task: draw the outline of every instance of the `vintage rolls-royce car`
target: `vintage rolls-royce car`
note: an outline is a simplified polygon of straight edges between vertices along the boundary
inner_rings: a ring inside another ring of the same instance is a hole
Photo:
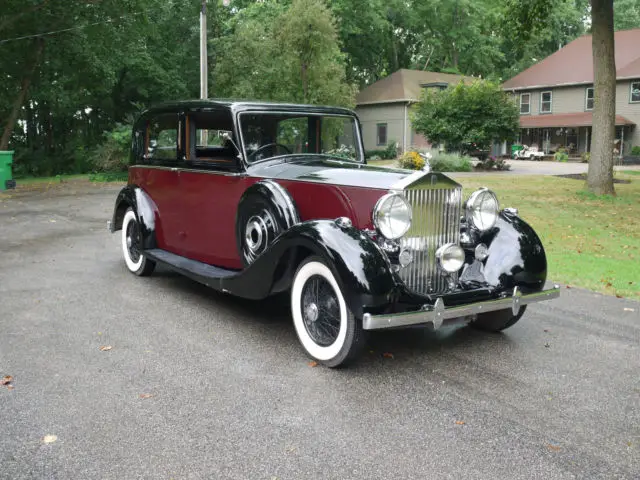
[[[483,330],[500,331],[518,322],[529,303],[558,297],[558,285],[546,285],[547,263],[541,240],[515,209],[500,210],[496,195],[486,188],[473,192],[464,202],[461,185],[441,173],[376,167],[365,164],[360,123],[353,112],[344,108],[206,100],[167,104],[145,111],[134,126],[128,185],[118,194],[109,230],[122,232],[122,250],[126,267],[137,276],[150,275],[159,263],[219,291],[249,299],[261,299],[290,290],[292,322],[306,354],[332,368],[355,358],[367,331],[412,326],[440,327],[451,322],[465,322]]]

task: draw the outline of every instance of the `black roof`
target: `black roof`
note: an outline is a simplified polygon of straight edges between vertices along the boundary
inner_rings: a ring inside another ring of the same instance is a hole
[[[247,110],[270,111],[281,111],[283,110],[303,113],[307,112],[325,114],[350,115],[354,114],[352,110],[340,107],[309,105],[284,103],[266,102],[220,99],[199,99],[197,100],[189,100],[168,102],[156,105],[143,112],[142,117],[147,116],[148,114],[172,112],[177,111],[205,111],[211,109],[228,109],[234,113]]]

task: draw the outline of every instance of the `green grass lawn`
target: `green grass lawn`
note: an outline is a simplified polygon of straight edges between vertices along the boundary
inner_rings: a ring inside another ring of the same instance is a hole
[[[581,287],[608,294],[640,299],[640,180],[635,172],[630,175],[619,171],[615,178],[632,180],[630,184],[615,184],[617,197],[597,198],[585,191],[584,181],[547,176],[490,176],[458,178],[468,196],[476,188],[485,186],[495,191],[502,207],[514,207],[519,209],[520,216],[533,226],[543,241],[548,259],[548,279],[568,285]]]

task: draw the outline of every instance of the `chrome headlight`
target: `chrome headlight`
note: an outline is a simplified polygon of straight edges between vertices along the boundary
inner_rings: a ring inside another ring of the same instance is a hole
[[[401,194],[390,193],[381,197],[374,208],[373,215],[373,223],[381,234],[386,238],[390,240],[395,240],[400,238],[407,233],[411,225],[412,213],[411,207]]]
[[[485,231],[491,229],[495,224],[497,220],[499,212],[499,204],[496,196],[492,191],[485,188],[481,188],[473,193],[466,202],[466,211],[465,211],[467,222],[474,227],[481,231]]]

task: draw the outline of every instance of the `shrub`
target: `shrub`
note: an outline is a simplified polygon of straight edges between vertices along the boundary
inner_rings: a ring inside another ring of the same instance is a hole
[[[554,156],[555,161],[562,162],[567,162],[569,157],[567,151],[564,147],[560,147],[556,152]]]
[[[365,151],[365,158],[373,160],[373,157],[378,157],[378,159],[389,160],[396,159],[398,155],[398,146],[397,142],[392,142],[384,149],[371,150]]]
[[[584,152],[583,154],[582,152],[581,159],[582,163],[587,163],[590,161],[591,157],[591,153],[589,152]]]
[[[426,163],[422,156],[418,152],[414,151],[407,151],[400,157],[399,161],[401,168],[416,170],[420,170],[424,169]]]
[[[96,171],[101,172],[119,172],[126,171],[129,165],[129,157],[131,145],[131,135],[132,129],[131,125],[123,124],[117,124],[113,130],[104,133],[104,142],[96,147],[91,154],[91,160]]]
[[[511,167],[504,158],[497,158],[492,156],[484,160],[479,162],[476,166],[477,169],[482,170],[492,170],[494,169],[500,171],[507,171],[511,169]]]
[[[636,156],[640,156],[640,146],[633,146],[632,150],[631,151],[631,155]]]
[[[398,154],[398,146],[397,142],[392,141],[394,142],[389,143],[389,144],[385,150],[386,157],[384,158],[389,159],[393,159],[397,158]]]
[[[429,161],[432,171],[439,172],[467,172],[472,171],[472,161],[470,157],[454,154],[438,153]]]

